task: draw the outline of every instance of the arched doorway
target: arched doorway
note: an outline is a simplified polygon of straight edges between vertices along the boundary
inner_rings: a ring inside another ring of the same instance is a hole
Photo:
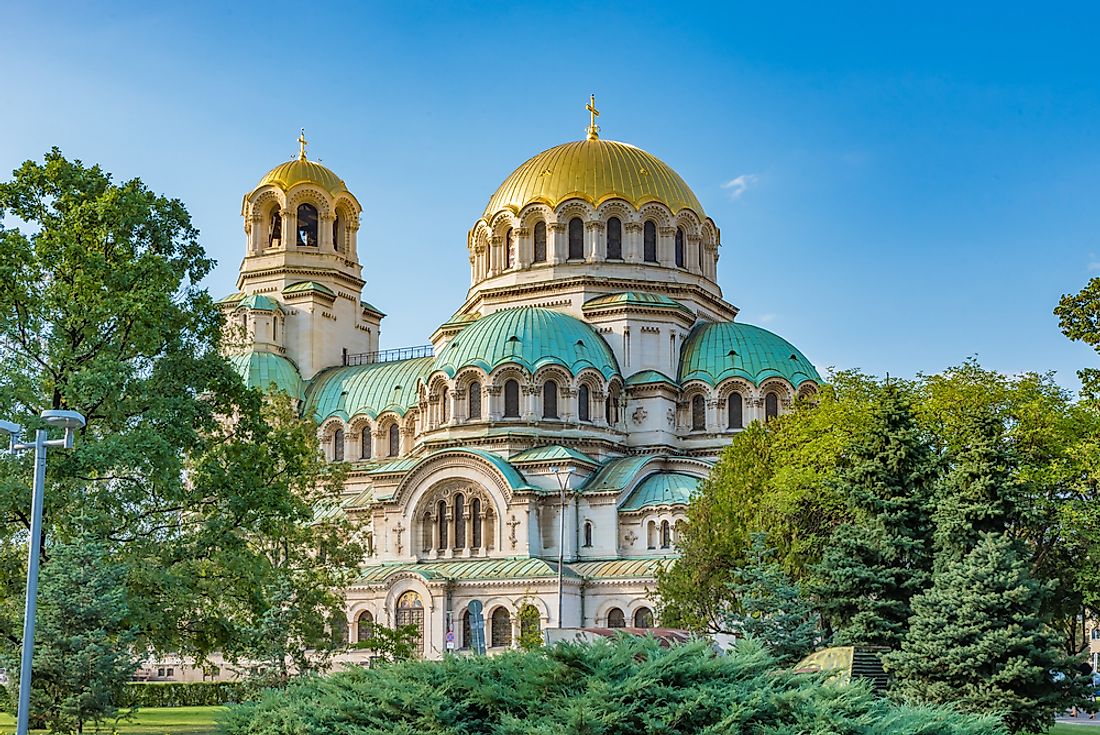
[[[424,611],[423,602],[419,594],[414,591],[407,591],[399,597],[396,605],[395,616],[396,626],[401,627],[415,625],[417,630],[417,635],[415,640],[418,656],[423,658],[424,648]]]

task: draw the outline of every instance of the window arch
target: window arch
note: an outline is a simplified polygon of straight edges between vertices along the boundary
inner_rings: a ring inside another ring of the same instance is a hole
[[[647,607],[639,607],[634,614],[634,627],[639,628],[652,628],[654,625],[654,619],[652,610]]]
[[[446,549],[448,540],[447,505],[446,500],[440,500],[437,505],[437,512],[436,516],[437,528],[437,548],[440,550]]]
[[[297,246],[314,247],[318,246],[318,213],[316,208],[312,204],[304,203],[297,207]]]
[[[543,386],[543,419],[554,419],[558,418],[558,409],[557,405],[558,397],[558,386],[555,380],[547,380]]]
[[[574,217],[568,222],[568,247],[567,260],[580,260],[584,258],[583,228],[583,223],[580,218]]]
[[[773,391],[766,393],[765,400],[765,414],[766,420],[770,420],[778,416],[778,395]]]
[[[504,417],[509,418],[518,418],[520,414],[519,411],[519,385],[517,381],[513,379],[508,379],[504,385]]]
[[[344,460],[344,450],[345,436],[342,428],[337,428],[332,437],[332,456],[334,462],[340,462]]]
[[[388,456],[395,457],[400,454],[400,432],[396,423],[389,425],[388,434]]]
[[[612,628],[622,628],[626,627],[626,622],[623,610],[617,607],[613,607],[608,611],[607,618],[607,627]]]
[[[513,228],[508,228],[503,239],[503,269],[508,270],[512,268],[513,262],[512,244],[513,232]]]
[[[468,390],[468,417],[471,419],[481,419],[481,384],[476,381],[469,383]]]
[[[704,431],[706,428],[706,409],[704,396],[700,394],[696,394],[691,401],[691,427],[693,431]]]
[[[372,438],[369,426],[363,426],[363,427],[360,433],[360,459],[370,459],[372,455]]]
[[[581,384],[578,389],[578,420],[584,422],[590,422],[590,391],[587,385]]]
[[[463,612],[462,619],[462,634],[461,649],[469,649],[472,644],[472,637],[471,614],[468,608]]]
[[[657,253],[657,240],[656,225],[653,220],[648,220],[644,223],[643,236],[643,261],[654,263],[658,262]]]
[[[521,644],[530,645],[529,641],[535,641],[541,632],[541,617],[537,608],[531,604],[525,604],[520,610],[518,616],[521,639]]]
[[[607,259],[622,259],[622,224],[618,217],[611,217],[607,223]]]
[[[421,527],[421,547],[423,551],[427,552],[431,550],[432,546],[432,539],[433,519],[430,511],[426,511],[423,516]]]
[[[647,549],[651,550],[657,548],[657,527],[655,521],[651,520],[647,522]]]
[[[661,521],[660,530],[660,545],[662,549],[667,549],[671,547],[671,529],[670,524],[667,520]]]
[[[540,221],[535,224],[534,232],[533,262],[537,263],[546,261],[546,247],[547,231],[545,222]]]
[[[338,211],[333,220],[332,237],[333,244],[335,252],[343,252],[342,234],[342,220]]]
[[[482,505],[480,499],[476,498],[471,502],[471,548],[476,549],[480,549],[482,545]]]
[[[459,549],[464,549],[466,545],[465,508],[465,496],[460,493],[455,496],[453,508],[454,522],[454,548]]]
[[[675,266],[683,269],[685,260],[684,243],[684,233],[682,228],[678,227],[675,233]]]
[[[441,390],[441,409],[440,411],[441,423],[447,423],[449,420],[449,390],[445,385]]]
[[[357,617],[356,622],[356,641],[360,643],[365,641],[372,637],[372,627],[374,623],[373,616],[369,611],[361,611]]]
[[[281,242],[281,231],[282,215],[280,207],[276,205],[272,211],[269,223],[269,231],[268,246],[275,247]]]
[[[738,429],[743,428],[743,398],[740,392],[732,392],[727,399],[728,423],[728,428],[733,429]]]
[[[407,591],[399,597],[396,606],[395,622],[398,627],[411,626],[416,626],[416,635],[414,641],[416,645],[418,656],[422,656],[424,648],[423,632],[424,622],[424,615],[423,602],[419,594],[414,591]]]
[[[491,616],[491,647],[506,647],[511,645],[512,639],[512,632],[510,615],[508,611],[505,607],[501,606],[495,609]]]
[[[591,547],[593,544],[593,524],[589,521],[585,521],[584,526],[584,540],[583,547]]]

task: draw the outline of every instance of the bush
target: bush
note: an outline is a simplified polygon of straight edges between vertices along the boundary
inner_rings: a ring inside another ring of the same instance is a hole
[[[249,698],[251,687],[247,682],[190,682],[144,683],[134,682],[126,685],[122,707],[174,707],[197,706],[216,706],[245,701]]]
[[[740,642],[728,656],[716,656],[704,641],[662,650],[655,640],[623,638],[586,645],[561,644],[525,652],[515,651],[492,657],[450,657],[440,662],[405,662],[374,669],[354,668],[326,677],[312,677],[294,682],[285,691],[265,693],[259,700],[230,709],[225,725],[227,735],[302,735],[368,732],[377,735],[484,733],[488,735],[635,735],[653,731],[666,735],[708,733],[890,735],[1004,735],[995,717],[964,715],[947,708],[899,706],[873,696],[866,684],[838,685],[825,683],[823,677],[776,670],[775,662],[754,642]]]

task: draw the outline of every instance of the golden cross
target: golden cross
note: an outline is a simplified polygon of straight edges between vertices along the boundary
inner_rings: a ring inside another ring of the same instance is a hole
[[[590,101],[586,106],[586,110],[590,111],[590,124],[587,129],[587,138],[590,140],[598,139],[598,133],[600,129],[596,124],[596,119],[600,114],[595,105],[595,99],[594,94],[590,96]]]
[[[307,141],[304,135],[304,128],[302,128],[301,133],[297,140],[299,142],[300,146],[299,160],[306,161],[306,155],[305,148],[306,150]]]

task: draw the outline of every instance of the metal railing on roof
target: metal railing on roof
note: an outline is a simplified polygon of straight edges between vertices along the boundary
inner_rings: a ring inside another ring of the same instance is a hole
[[[361,353],[348,353],[345,348],[343,355],[343,366],[355,366],[435,356],[433,345],[416,346]]]

